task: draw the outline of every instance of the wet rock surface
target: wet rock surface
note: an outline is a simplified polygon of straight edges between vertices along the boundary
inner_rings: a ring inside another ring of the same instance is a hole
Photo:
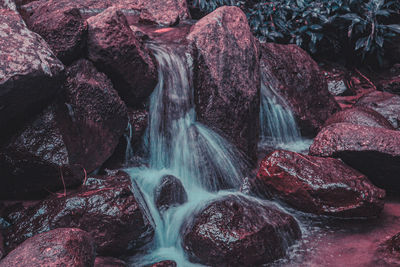
[[[372,109],[360,106],[361,107],[355,107],[338,112],[333,115],[325,122],[324,127],[336,123],[347,123],[366,126],[374,127],[378,127],[387,129],[394,130],[394,128],[390,122],[384,117],[379,113]]]
[[[400,170],[400,134],[398,131],[366,126],[355,125],[344,123],[338,123],[326,127],[318,134],[310,148],[310,154],[315,156],[330,157],[339,157],[347,164],[365,174],[374,184],[391,192],[398,192],[400,189],[400,180],[398,179]]]
[[[310,136],[315,135],[329,117],[340,109],[333,96],[329,93],[326,81],[317,63],[303,50],[295,45],[283,45],[271,43],[262,44],[262,52],[261,65],[262,71],[267,72],[270,77],[274,80],[274,88],[280,96],[282,96],[292,110],[300,129],[303,135]]]
[[[165,175],[167,176],[162,177],[159,185],[155,190],[154,194],[154,198],[156,206],[160,212],[162,212],[172,207],[177,206],[183,204],[187,201],[188,197],[182,183],[179,179],[174,176],[170,175]]]
[[[383,209],[384,203],[385,191],[376,187],[370,182],[366,176],[346,165],[339,160],[331,158],[323,158],[304,155],[298,153],[281,150],[277,150],[268,155],[262,162],[257,175],[258,180],[267,194],[282,200],[299,210],[312,213],[351,218],[352,217],[377,217]]]
[[[175,267],[177,266],[176,262],[168,260],[166,261],[162,261],[154,264],[148,267]]]
[[[398,233],[384,242],[380,244],[374,256],[374,264],[376,264],[376,266],[385,266],[390,267],[399,266],[400,264],[400,233]]]
[[[157,82],[157,75],[156,64],[153,57],[145,47],[137,40],[126,19],[122,12],[115,7],[111,7],[98,15],[90,18],[87,21],[89,25],[88,44],[88,58],[102,71],[108,75],[113,82],[114,86],[126,103],[132,106],[138,105],[151,94]]]
[[[301,238],[301,233],[298,225],[293,217],[277,209],[274,205],[265,203],[254,199],[251,200],[243,196],[237,195],[227,195],[210,203],[200,210],[183,228],[183,246],[192,261],[198,261],[204,264],[214,266],[256,266],[268,263],[285,255],[287,247],[294,243],[296,239]]]
[[[74,228],[61,228],[36,235],[28,239],[11,252],[2,260],[0,262],[0,267],[19,266],[23,267],[42,266],[71,266],[84,267],[93,265],[95,257],[95,245],[92,238],[87,232]]]
[[[94,264],[94,267],[125,267],[127,266],[126,262],[123,261],[119,259],[110,257],[96,257]]]
[[[195,99],[197,119],[221,134],[238,147],[251,159],[256,158],[256,152],[259,128],[259,108],[260,104],[259,93],[260,87],[259,62],[259,53],[258,42],[253,36],[248,25],[245,14],[238,7],[221,7],[200,20],[193,26],[187,38],[190,44],[195,47],[194,68],[194,80]]]
[[[140,192],[134,183],[133,188],[136,193],[132,193],[132,185],[129,176],[125,173],[120,172],[108,177],[89,177],[84,186],[75,192],[71,192],[65,197],[50,197],[25,212],[23,216],[14,222],[13,226],[7,230],[6,243],[8,250],[12,249],[31,236],[54,229],[64,227],[75,227],[87,231],[94,239],[98,255],[115,256],[127,253],[133,253],[138,249],[149,243],[152,239],[154,234],[152,219],[147,217],[146,209]]]

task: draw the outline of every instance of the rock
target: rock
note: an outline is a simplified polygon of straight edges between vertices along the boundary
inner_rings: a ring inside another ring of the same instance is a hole
[[[187,202],[188,197],[184,187],[182,183],[179,179],[172,175],[167,175],[162,177],[160,183],[156,188],[154,194],[154,201],[159,211],[162,212],[172,207],[181,205]]]
[[[187,1],[183,0],[162,0],[154,1],[140,0],[139,3],[141,12],[140,15],[140,21],[144,22],[155,23],[160,25],[171,26],[178,24],[182,20],[190,18],[190,16],[187,5]]]
[[[0,2],[0,9],[6,9],[4,10],[15,11],[16,13],[17,9],[15,2],[12,0],[4,0]]]
[[[227,195],[208,204],[204,207],[182,228],[183,236],[183,247],[187,252],[191,260],[199,262],[206,265],[217,266],[257,266],[271,262],[285,255],[287,248],[295,242],[295,240],[301,237],[301,233],[298,225],[295,219],[291,216],[279,210],[273,205],[239,195]]]
[[[200,20],[193,26],[187,38],[190,44],[195,50],[193,79],[197,120],[223,135],[229,141],[237,146],[251,159],[255,160],[259,130],[259,115],[260,101],[259,96],[260,86],[258,41],[252,35],[245,15],[239,8],[225,6],[217,9],[213,12]]]
[[[400,127],[400,96],[386,92],[374,91],[362,97],[358,101],[355,105],[358,106],[362,106],[370,108],[374,110],[382,115],[392,124],[394,128],[399,129]]]
[[[23,267],[42,266],[73,266],[80,267],[93,266],[95,255],[95,245],[90,235],[86,232],[79,229],[71,228],[61,228],[36,235],[28,239],[7,255],[0,263],[0,267],[19,266]]]
[[[310,155],[326,157],[339,157],[347,164],[365,174],[374,184],[391,192],[398,192],[400,189],[400,182],[399,178],[400,168],[400,132],[381,128],[370,127],[343,123],[338,123],[326,127],[318,134],[310,148]]]
[[[349,167],[339,160],[331,158],[323,158],[304,155],[298,153],[281,150],[276,150],[267,156],[262,162],[257,175],[258,180],[262,183],[266,192],[300,210],[311,213],[350,218],[353,217],[378,217],[384,206],[385,191],[376,187],[370,182],[366,176]]]
[[[334,98],[329,92],[325,78],[316,62],[303,50],[295,45],[284,45],[272,43],[267,43],[262,45],[262,55],[261,64],[262,72],[266,72],[268,79],[264,79],[271,83],[273,87],[291,109],[296,119],[302,134],[308,136],[314,136],[328,118],[340,109]]]
[[[51,197],[43,201],[26,212],[24,216],[15,222],[8,232],[6,243],[10,250],[31,236],[54,229],[64,227],[77,227],[90,233],[96,244],[98,254],[106,256],[118,256],[127,253],[132,253],[150,242],[154,234],[154,229],[152,219],[147,217],[147,207],[143,205],[144,201],[141,194],[136,185],[131,183],[129,176],[125,173],[119,172],[112,176],[106,177],[92,177],[88,178],[85,185],[75,192],[71,192],[65,197]],[[132,185],[135,193],[132,193]]]
[[[400,232],[384,242],[380,244],[374,256],[374,266],[387,266],[387,267],[391,266],[395,267],[396,266],[400,266]]]
[[[0,260],[5,256],[4,241],[1,229],[0,231]]]
[[[54,55],[44,40],[38,34],[29,31],[22,19],[16,12],[9,9],[0,9],[0,113],[1,143],[6,140],[4,136],[8,137],[14,133],[15,129],[21,125],[33,115],[41,111],[50,100],[53,97],[58,93],[64,80],[64,66]],[[7,1],[3,3],[13,3]]]
[[[175,267],[177,266],[176,262],[169,260],[165,260],[167,261],[162,261],[154,264],[148,267]]]
[[[110,257],[96,257],[94,264],[94,267],[126,267],[127,265],[125,262],[119,259]]]
[[[336,123],[347,123],[366,126],[374,127],[378,127],[387,129],[394,130],[393,126],[391,124],[387,119],[377,112],[372,109],[359,106],[361,107],[355,107],[338,112],[333,115],[325,122],[324,127]]]
[[[86,43],[87,33],[87,24],[85,20],[82,16],[78,8],[71,4],[69,5],[60,5],[57,0],[52,0],[44,2],[34,10],[28,21],[29,28],[43,37],[49,45],[57,57],[65,64],[69,64],[83,56]]]
[[[154,59],[146,48],[138,41],[130,28],[126,19],[122,12],[115,7],[111,7],[98,15],[90,18],[87,21],[89,25],[88,44],[88,57],[99,69],[107,74],[113,82],[114,86],[126,103],[132,106],[138,105],[148,97],[152,92],[157,83],[157,71]]]

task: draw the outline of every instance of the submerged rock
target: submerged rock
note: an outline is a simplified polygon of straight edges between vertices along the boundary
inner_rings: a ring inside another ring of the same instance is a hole
[[[126,103],[132,106],[141,104],[152,92],[157,83],[157,72],[155,60],[146,48],[137,40],[126,19],[122,12],[115,7],[111,7],[98,15],[90,18],[87,21],[89,25],[88,46],[88,57],[99,69],[107,74],[113,82],[114,86]]]
[[[361,107],[355,107],[338,112],[333,115],[325,122],[324,127],[336,123],[347,123],[366,126],[375,127],[379,127],[387,129],[394,130],[394,128],[388,120],[379,113],[370,108],[359,106]]]
[[[385,191],[376,187],[369,181],[367,177],[336,159],[315,157],[287,151],[279,150],[273,152],[262,161],[257,177],[266,193],[278,198],[289,204],[297,209],[307,212],[348,218],[353,217],[375,217],[379,215],[384,206]]]
[[[330,157],[339,157],[347,164],[364,174],[377,186],[384,188],[388,191],[399,192],[400,188],[400,181],[399,177],[400,169],[400,132],[395,130],[342,123],[338,123],[326,127],[318,134],[310,148],[310,154],[315,156]]]
[[[238,147],[251,159],[255,160],[259,130],[259,111],[260,103],[259,94],[260,86],[259,63],[259,52],[258,43],[251,33],[245,14],[239,8],[225,6],[218,9],[200,20],[193,26],[187,38],[191,46],[195,47],[194,69],[193,79],[197,120],[221,134]]]
[[[175,267],[177,266],[176,262],[169,260],[165,261],[163,261],[153,264],[150,266],[148,267]]]
[[[154,234],[152,219],[148,218],[145,203],[137,186],[133,183],[133,188],[136,193],[132,193],[132,185],[129,176],[125,173],[120,172],[113,176],[107,177],[90,177],[84,186],[77,191],[69,193],[66,197],[51,197],[41,202],[26,212],[24,216],[18,220],[14,224],[8,231],[6,242],[7,248],[12,249],[31,236],[54,229],[64,227],[77,227],[90,233],[96,244],[99,255],[107,255],[118,256],[127,253],[132,253],[150,242]]]
[[[340,109],[334,98],[328,90],[327,83],[318,65],[306,52],[296,45],[284,45],[272,43],[262,44],[262,52],[261,65],[262,71],[267,73],[271,80],[269,81],[274,89],[286,102],[292,111],[303,135],[310,136],[315,135],[329,117]]]
[[[265,264],[284,256],[288,247],[301,237],[301,233],[298,225],[295,219],[291,216],[279,210],[273,205],[239,195],[227,195],[210,203],[203,208],[189,221],[182,227],[183,237],[183,246],[193,261],[198,261],[203,264],[214,266],[256,266]]]
[[[179,179],[172,175],[167,175],[162,177],[160,183],[156,188],[154,194],[154,201],[159,211],[162,212],[174,206],[182,205],[187,201],[188,197],[182,183]]]
[[[61,228],[36,235],[28,239],[7,255],[4,259],[0,261],[0,266],[3,267],[18,266],[22,267],[43,266],[71,266],[82,267],[93,266],[95,258],[95,245],[91,236],[86,232],[82,230],[73,228]]]
[[[380,245],[377,250],[374,256],[374,262],[375,266],[391,266],[395,267],[396,266],[400,266],[400,232],[392,237],[381,244]]]

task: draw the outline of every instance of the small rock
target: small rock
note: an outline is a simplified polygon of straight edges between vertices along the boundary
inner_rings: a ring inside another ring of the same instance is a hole
[[[182,183],[179,179],[172,175],[167,175],[162,177],[160,183],[155,190],[154,195],[154,201],[159,211],[163,212],[171,207],[181,205],[187,202],[188,197]]]

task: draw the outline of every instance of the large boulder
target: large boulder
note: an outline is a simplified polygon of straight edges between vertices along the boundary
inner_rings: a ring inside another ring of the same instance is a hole
[[[301,237],[301,233],[298,225],[295,219],[291,216],[277,209],[275,206],[239,195],[227,195],[208,204],[204,207],[189,221],[183,225],[183,246],[191,260],[199,262],[206,265],[217,266],[257,266],[271,262],[285,255],[287,248],[295,242],[295,240]]]
[[[82,230],[73,228],[60,228],[51,231],[36,235],[28,239],[7,255],[4,259],[0,261],[0,267],[20,266],[22,267],[55,266],[71,266],[82,267],[93,266],[95,258],[95,245],[90,235],[86,232]]]
[[[166,175],[161,178],[159,185],[155,188],[154,195],[154,201],[159,211],[162,212],[172,207],[181,205],[187,202],[188,197],[184,187],[182,183],[179,179],[172,175]]]
[[[384,116],[392,124],[394,128],[399,129],[400,127],[400,96],[386,92],[374,91],[364,96],[357,101],[356,106],[361,106],[370,108],[374,110]]]
[[[95,241],[98,254],[116,256],[132,252],[149,243],[153,239],[154,231],[152,219],[148,217],[147,208],[141,194],[136,185],[131,183],[130,177],[125,173],[120,172],[107,177],[89,177],[84,186],[75,192],[71,192],[65,197],[51,197],[41,202],[27,211],[24,216],[15,221],[13,226],[8,231],[6,241],[7,249],[12,249],[31,236],[57,228],[68,227],[75,227],[89,232]],[[132,193],[132,185],[134,193]]]
[[[262,44],[261,73],[267,76],[263,81],[269,83],[272,87],[284,100],[291,109],[302,133],[307,136],[311,136],[315,135],[329,117],[340,109],[334,98],[328,90],[327,83],[318,65],[306,52],[296,45],[284,45],[272,43]]]
[[[370,182],[366,176],[349,167],[339,160],[331,158],[324,158],[309,156],[287,151],[277,150],[268,155],[261,163],[257,176],[258,180],[267,194],[276,197],[289,204],[297,209],[307,212],[342,217],[378,217],[384,206],[385,191],[376,187]]]
[[[152,92],[157,83],[157,73],[156,64],[154,58],[149,52],[136,38],[133,31],[131,30],[125,17],[121,11],[114,7],[112,7],[98,15],[90,18],[87,21],[89,25],[88,44],[88,57],[99,69],[107,74],[113,82],[114,86],[126,103],[132,106],[141,104]]]
[[[374,256],[374,262],[375,266],[384,266],[391,267],[400,266],[400,232],[392,237],[385,241],[380,244]]]
[[[348,109],[343,110],[338,112],[333,115],[325,122],[324,127],[336,123],[347,123],[366,126],[375,127],[379,127],[387,129],[394,130],[394,128],[390,122],[384,117],[379,113],[370,108],[359,106],[361,107],[355,107]]]
[[[64,80],[64,66],[54,55],[49,47],[43,39],[38,35],[30,31],[20,16],[14,10],[0,8],[0,113],[1,143],[5,141],[4,136],[9,136],[25,120],[31,118],[31,114],[36,113],[43,109],[50,99],[58,93]],[[7,4],[12,2],[6,1],[1,5]]]
[[[187,38],[190,44],[195,50],[193,79],[197,120],[217,131],[242,150],[251,159],[255,160],[259,129],[259,113],[260,101],[259,97],[260,87],[259,62],[259,51],[258,42],[252,35],[245,15],[239,8],[226,6],[219,8],[196,23],[192,28]]]
[[[318,134],[310,148],[310,155],[326,157],[339,157],[347,164],[364,174],[376,185],[390,191],[399,192],[400,188],[400,181],[399,177],[400,169],[400,132],[394,130],[343,123],[338,123],[326,127]]]

